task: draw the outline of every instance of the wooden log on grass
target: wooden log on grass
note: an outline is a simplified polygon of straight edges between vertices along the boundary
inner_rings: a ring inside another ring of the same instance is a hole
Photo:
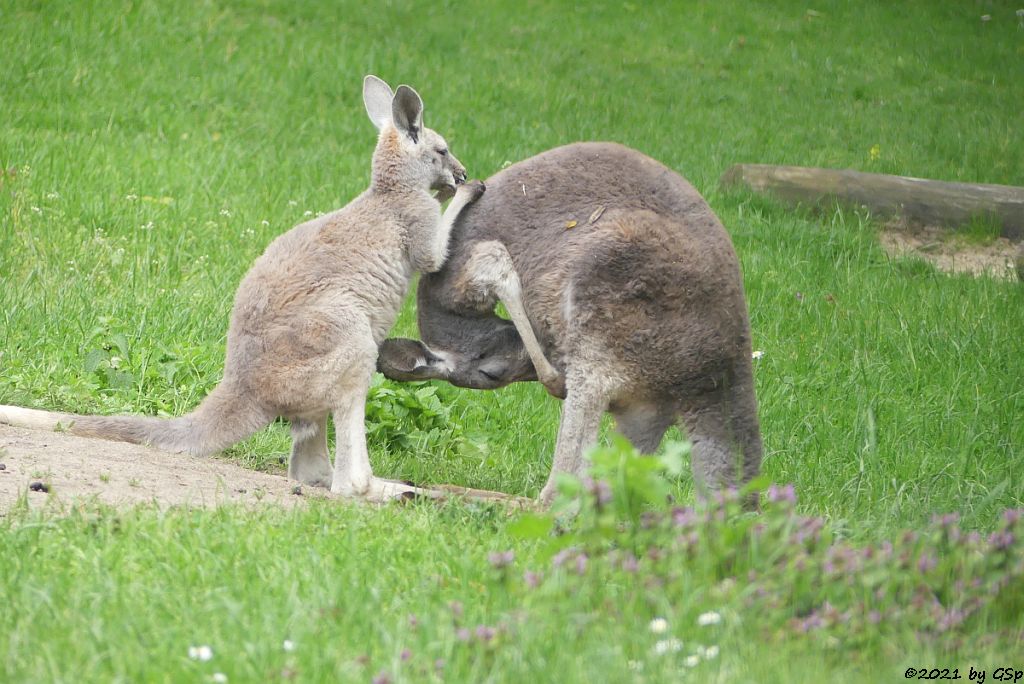
[[[913,223],[955,227],[965,225],[979,219],[991,221],[998,225],[1003,236],[1012,240],[1024,240],[1024,188],[1002,185],[957,183],[835,169],[749,164],[737,164],[728,169],[721,179],[721,185],[726,188],[741,186],[763,194],[771,194],[790,202],[819,206],[836,202],[846,205],[867,207],[873,214],[884,217],[900,216]]]

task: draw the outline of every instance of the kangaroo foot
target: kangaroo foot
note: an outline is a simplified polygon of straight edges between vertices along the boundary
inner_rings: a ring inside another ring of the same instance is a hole
[[[565,399],[567,394],[565,376],[557,371],[553,371],[553,373],[545,373],[543,377],[539,380],[544,386],[549,394],[554,397],[560,399]]]

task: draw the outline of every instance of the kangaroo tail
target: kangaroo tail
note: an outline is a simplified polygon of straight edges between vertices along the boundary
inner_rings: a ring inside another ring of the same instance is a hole
[[[166,451],[199,455],[207,455],[224,449],[251,435],[271,422],[275,416],[265,408],[245,398],[243,394],[221,384],[216,387],[193,412],[177,418],[163,418],[139,416],[87,416],[0,405],[0,422],[19,427],[51,430],[62,429],[75,435],[148,445]]]

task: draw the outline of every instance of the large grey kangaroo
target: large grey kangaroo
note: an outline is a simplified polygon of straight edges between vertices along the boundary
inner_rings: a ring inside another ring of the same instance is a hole
[[[380,500],[411,491],[409,486],[372,477],[365,439],[365,403],[380,344],[395,321],[414,271],[437,271],[446,259],[450,229],[461,210],[484,191],[480,181],[466,183],[465,169],[450,152],[443,137],[422,125],[423,104],[417,92],[403,84],[394,93],[384,81],[367,75],[363,89],[364,105],[380,136],[373,154],[371,187],[343,208],[295,227],[273,241],[244,278],[237,292],[230,322],[223,380],[192,413],[178,418],[81,416],[0,405],[0,422],[29,427],[53,429],[61,424],[73,434],[147,444],[167,451],[210,454],[242,440],[280,416],[290,419],[293,442],[288,475],[305,483],[330,487],[334,493]],[[327,414],[333,413],[338,438],[333,469],[327,454]],[[452,200],[442,215],[438,199],[431,191]]]
[[[727,232],[700,194],[678,174],[639,152],[613,143],[580,143],[553,149],[511,166],[486,181],[487,193],[462,213],[453,227],[451,256],[442,270],[422,277],[418,286],[418,324],[422,340],[388,339],[382,346],[378,367],[389,377],[400,380],[443,379],[462,387],[488,389],[538,378],[564,402],[551,475],[539,496],[544,503],[553,499],[557,473],[583,474],[585,449],[596,441],[601,416],[607,409],[614,415],[619,430],[642,452],[654,452],[668,427],[680,420],[692,443],[692,469],[700,491],[741,484],[759,473],[762,449],[752,371],[750,330],[739,264]],[[501,319],[493,310],[497,301],[504,303],[512,321]]]

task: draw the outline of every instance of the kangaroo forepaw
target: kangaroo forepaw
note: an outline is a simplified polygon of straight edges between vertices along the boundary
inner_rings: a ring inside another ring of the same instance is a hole
[[[470,180],[460,185],[456,193],[456,197],[464,197],[467,204],[475,201],[485,193],[486,187],[483,181],[479,180]]]

